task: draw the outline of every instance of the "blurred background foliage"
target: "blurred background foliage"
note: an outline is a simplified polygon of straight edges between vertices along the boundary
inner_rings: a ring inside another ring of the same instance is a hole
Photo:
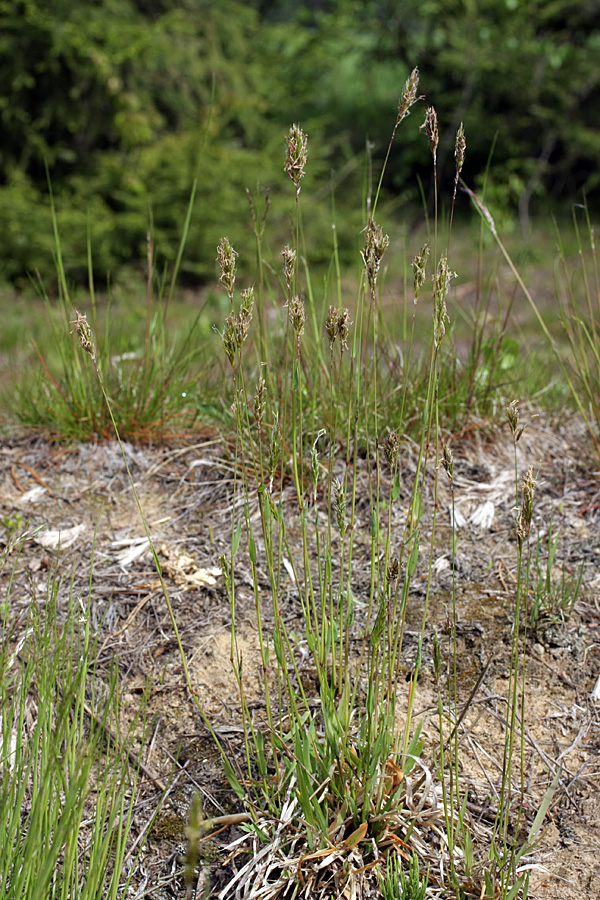
[[[0,281],[21,283],[36,270],[46,279],[55,270],[46,165],[52,182],[64,256],[71,279],[85,279],[88,235],[98,278],[144,263],[148,230],[153,233],[160,266],[174,261],[194,178],[198,187],[182,272],[189,283],[214,277],[215,246],[225,232],[236,247],[252,247],[251,219],[245,191],[248,187],[260,212],[268,189],[275,221],[286,227],[292,187],[283,172],[286,133],[291,122],[299,122],[309,135],[309,170],[303,186],[303,214],[327,227],[331,218],[327,197],[334,191],[342,251],[356,246],[370,154],[376,167],[384,157],[404,81],[415,64],[421,72],[420,91],[437,110],[440,124],[440,182],[452,185],[454,134],[462,119],[467,135],[466,181],[481,188],[487,167],[486,198],[494,213],[528,231],[531,214],[577,201],[585,190],[593,207],[599,177],[600,135],[600,19],[595,0],[218,0],[0,0]],[[384,186],[387,208],[408,217],[419,202],[419,177],[428,191],[431,158],[420,130],[425,104],[399,130]]]

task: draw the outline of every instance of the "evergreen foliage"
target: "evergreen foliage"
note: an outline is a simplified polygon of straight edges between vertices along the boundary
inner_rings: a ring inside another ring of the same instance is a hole
[[[600,33],[595,0],[459,0],[336,0],[306,3],[223,0],[0,0],[0,229],[0,280],[17,280],[38,269],[43,275],[54,270],[46,166],[57,198],[57,215],[70,276],[84,278],[89,231],[97,276],[145,258],[146,233],[151,229],[164,262],[173,260],[194,177],[199,182],[183,273],[195,279],[214,275],[214,248],[225,226],[237,245],[250,240],[245,190],[273,193],[273,215],[278,215],[277,193],[284,180],[279,157],[289,123],[298,120],[323,149],[320,160],[311,160],[311,179],[325,191],[331,170],[338,181],[351,177],[354,201],[366,139],[379,145],[409,70],[418,65],[424,92],[435,97],[440,124],[439,165],[450,169],[456,124],[464,120],[470,146],[465,175],[472,183],[484,172],[490,148],[494,148],[487,200],[501,212],[517,210],[525,227],[532,201],[550,194],[571,202],[597,186]],[[401,202],[419,197],[415,174],[423,160],[416,120],[389,162],[384,188]],[[345,190],[338,192],[337,205],[343,207]]]

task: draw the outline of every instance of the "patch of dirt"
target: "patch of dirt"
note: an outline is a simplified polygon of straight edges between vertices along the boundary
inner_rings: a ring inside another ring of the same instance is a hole
[[[59,599],[65,609],[70,591],[86,600],[93,557],[90,615],[101,645],[98,678],[118,659],[126,720],[132,720],[146,691],[151,737],[144,749],[145,776],[137,799],[133,832],[144,848],[132,878],[132,896],[151,896],[157,900],[184,895],[180,858],[185,848],[184,830],[192,795],[199,790],[207,817],[234,812],[240,808],[223,775],[220,758],[186,685],[171,621],[118,445],[60,448],[38,439],[15,439],[0,446],[0,547],[27,530],[31,534],[18,557],[13,551],[0,574],[3,598],[10,587],[10,614],[23,623],[32,596],[43,606],[46,587],[57,568],[62,577]],[[535,418],[518,443],[519,480],[531,464],[538,480],[532,536],[545,546],[550,521],[558,542],[552,577],[555,582],[583,571],[580,596],[570,617],[542,616],[528,638],[525,772],[527,820],[529,824],[558,768],[562,771],[540,843],[531,857],[531,899],[558,900],[600,896],[600,702],[591,698],[600,670],[600,480],[584,431],[574,419],[560,429]],[[410,594],[402,661],[406,674],[414,664],[425,601],[428,613],[416,707],[429,749],[439,743],[432,651],[434,633],[444,648],[449,646],[454,584],[456,608],[458,706],[466,709],[461,724],[461,765],[469,787],[468,807],[475,822],[492,816],[501,770],[516,574],[514,447],[508,435],[500,435],[490,443],[455,443],[454,498],[441,471],[432,580],[427,592],[428,527],[435,507],[431,471],[424,492],[425,509],[420,565]],[[230,548],[234,474],[230,457],[215,439],[194,445],[160,450],[126,447],[127,458],[165,577],[197,699],[226,749],[234,756],[242,745],[239,690],[231,661],[231,612],[218,560]],[[245,702],[260,715],[263,705],[263,677],[249,559],[241,546],[236,563],[237,659],[243,662]],[[359,604],[369,596],[370,506],[362,501],[357,506],[352,589]],[[281,601],[288,625],[297,635],[301,678],[311,679],[298,597],[290,577],[283,583]],[[240,833],[231,825],[206,851],[213,893],[232,869],[218,849]],[[404,485],[391,516],[393,533],[401,539],[415,464],[409,448],[402,452]],[[265,591],[264,624],[270,626],[268,579],[259,562],[259,587]],[[408,684],[402,677],[397,685],[400,718],[408,701]],[[149,833],[145,832],[163,787],[168,791]],[[451,515],[458,526],[454,572],[451,553]]]

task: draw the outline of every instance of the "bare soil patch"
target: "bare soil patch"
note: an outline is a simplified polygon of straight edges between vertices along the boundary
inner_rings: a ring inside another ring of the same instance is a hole
[[[133,835],[140,836],[141,856],[131,855],[127,865],[134,866],[131,897],[184,897],[180,858],[185,848],[184,828],[192,795],[199,790],[207,817],[240,809],[223,775],[219,757],[186,688],[172,628],[119,449],[114,444],[66,448],[49,445],[40,439],[18,438],[0,446],[0,542],[7,543],[11,534],[44,526],[44,530],[26,542],[18,559],[14,554],[0,574],[3,598],[11,578],[10,613],[23,622],[32,597],[43,605],[48,581],[58,571],[65,608],[70,592],[87,599],[93,557],[90,615],[100,635],[99,677],[118,658],[126,719],[133,716],[146,690],[148,739],[142,760],[146,769],[136,804]],[[591,696],[600,672],[600,483],[597,465],[577,420],[556,428],[542,418],[531,421],[518,446],[520,473],[533,464],[538,479],[534,523],[543,536],[552,517],[554,532],[560,536],[555,563],[556,579],[584,567],[582,589],[570,619],[547,618],[527,640],[527,809],[530,822],[558,766],[563,770],[542,838],[533,856],[530,897],[553,900],[600,896],[600,706]],[[458,537],[456,565],[460,701],[464,704],[486,670],[462,724],[461,751],[471,814],[482,819],[491,816],[504,740],[503,707],[509,666],[516,557],[514,530],[514,463],[512,442],[502,433],[489,442],[455,443],[455,502]],[[230,547],[234,463],[219,442],[207,438],[193,445],[168,449],[125,448],[167,582],[197,695],[222,742],[234,755],[240,748],[239,698],[230,660],[230,611],[217,560]],[[452,587],[450,493],[442,478],[432,591],[417,706],[427,741],[434,747],[438,738],[431,657],[433,633],[446,643]],[[238,573],[237,629],[243,652],[248,702],[260,710],[262,697],[254,600],[242,553]],[[208,884],[213,897],[241,861],[226,859],[220,849],[239,832],[232,826],[206,847],[206,868],[197,885]],[[403,655],[407,672],[414,660],[426,585],[426,567],[412,589]],[[353,590],[359,599],[369,588],[367,505],[358,515]],[[413,470],[410,447],[404,457],[407,494],[399,497],[394,523],[400,533]],[[298,600],[289,581],[284,599],[290,620],[302,628]],[[144,831],[161,797],[161,785],[168,788],[150,832]],[[299,629],[299,650],[306,679],[310,679],[310,660],[302,656],[302,637]],[[431,485],[426,488],[427,522],[434,512]],[[408,687],[398,682],[400,710]]]

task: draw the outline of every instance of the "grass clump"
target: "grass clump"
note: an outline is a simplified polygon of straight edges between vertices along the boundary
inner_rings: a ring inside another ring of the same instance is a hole
[[[43,597],[32,596],[18,640],[15,623],[10,614],[11,589],[1,607],[0,690],[0,872],[0,897],[4,900],[48,900],[122,897],[126,891],[123,867],[136,789],[137,774],[129,775],[128,760],[114,734],[119,732],[119,693],[116,669],[105,684],[96,672],[97,646],[90,625],[89,607],[82,598],[74,597],[68,584],[62,583],[55,570]],[[19,541],[12,541],[12,549],[18,557]],[[1,566],[10,564],[6,552]]]
[[[444,690],[437,689],[438,740],[426,738],[415,710],[426,666],[426,631],[433,593],[442,468],[449,481],[454,505],[453,456],[446,424],[456,424],[462,399],[447,416],[444,399],[461,383],[468,409],[498,401],[493,387],[501,356],[511,350],[505,335],[508,318],[489,344],[476,332],[464,379],[458,372],[455,350],[448,350],[452,288],[456,275],[451,266],[450,239],[456,190],[466,152],[464,129],[458,128],[451,226],[444,238],[438,224],[437,115],[429,106],[423,128],[432,154],[435,214],[430,239],[413,259],[413,301],[430,303],[431,318],[426,339],[416,339],[415,320],[405,334],[401,354],[396,354],[381,309],[382,265],[391,241],[377,218],[379,190],[366,202],[360,280],[355,301],[344,307],[335,243],[329,288],[338,302],[318,303],[302,253],[301,182],[308,159],[308,139],[299,126],[290,128],[285,167],[294,187],[290,242],[282,250],[276,284],[281,305],[268,309],[267,267],[262,257],[265,218],[253,215],[258,257],[259,284],[237,293],[237,252],[223,237],[217,258],[230,312],[217,332],[228,373],[234,435],[228,434],[235,470],[229,550],[220,559],[231,616],[231,659],[239,692],[243,729],[240,758],[228,758],[220,747],[227,777],[244,810],[237,822],[246,832],[231,848],[249,855],[219,895],[220,900],[241,896],[317,898],[378,896],[419,900],[435,896],[511,900],[528,892],[526,857],[552,797],[549,791],[524,841],[518,835],[524,818],[525,652],[529,625],[529,541],[535,489],[533,470],[528,471],[520,488],[516,446],[522,434],[516,401],[507,408],[515,449],[517,573],[502,769],[495,822],[487,831],[468,815],[468,781],[461,768],[459,735],[466,711],[458,692],[456,584],[456,531],[451,534],[452,590]],[[65,361],[89,395],[91,384],[118,438],[128,436],[112,394],[107,367],[86,317],[76,312],[70,331],[93,361]],[[250,572],[264,702],[258,712],[247,700],[249,671],[241,649],[238,584]],[[406,84],[393,134],[418,98],[416,70]],[[153,552],[191,695],[195,697],[172,605]],[[135,410],[143,409],[156,375],[142,364]],[[439,642],[432,655],[436,682],[441,681],[442,651]],[[204,828],[197,808],[189,830],[190,844]],[[143,358],[151,355],[152,320],[149,314]],[[186,875],[190,885],[198,855],[190,850]],[[416,624],[414,654],[408,655],[406,637]],[[294,613],[283,601],[293,598]]]
[[[287,315],[282,325],[281,367],[268,367],[251,391],[248,340],[255,300],[247,289],[235,302],[235,252],[224,239],[219,252],[220,275],[232,308],[220,336],[232,376],[236,433],[237,481],[229,552],[220,558],[231,611],[231,657],[239,689],[244,727],[243,764],[228,767],[229,781],[253,819],[247,824],[250,858],[221,893],[220,899],[241,895],[316,897],[369,896],[377,889],[391,896],[426,897],[428,888],[449,896],[514,897],[527,889],[527,873],[518,874],[512,828],[522,801],[512,790],[513,764],[523,732],[516,713],[524,684],[519,630],[514,635],[504,776],[496,826],[488,837],[489,858],[473,848],[483,837],[468,815],[458,756],[459,712],[450,659],[448,704],[440,700],[440,747],[427,749],[414,713],[423,666],[423,645],[432,590],[440,468],[445,468],[452,482],[452,456],[441,426],[442,349],[449,321],[447,299],[455,276],[437,229],[437,116],[430,106],[423,125],[433,157],[436,212],[430,258],[425,247],[414,262],[414,294],[430,293],[432,318],[428,345],[420,364],[421,406],[415,419],[412,469],[403,464],[407,393],[404,386],[397,417],[381,404],[385,353],[380,316],[379,274],[390,240],[376,220],[377,195],[370,206],[365,225],[361,281],[354,309],[331,305],[321,322],[309,288],[301,290],[297,248],[285,246],[281,284]],[[236,585],[240,566],[250,566],[266,711],[260,721],[246,702],[247,671],[238,640]],[[290,132],[287,157],[302,160],[288,169],[296,190],[293,217],[296,240],[299,232],[299,182],[306,160],[306,137],[295,127]],[[418,577],[425,581],[415,655],[406,674],[405,639],[412,593]],[[294,593],[303,630],[301,637],[288,623],[281,604],[285,591]],[[518,523],[520,555],[532,512],[529,504]],[[458,130],[456,181],[465,156],[464,130]],[[312,672],[310,686],[295,648],[304,646]],[[368,578],[360,580],[357,556],[366,557]],[[417,88],[413,78],[405,88],[415,102]],[[519,579],[516,615],[523,600],[523,581]],[[399,701],[399,684],[407,683],[406,700]],[[433,515],[427,520],[428,499],[433,501]],[[407,872],[399,858],[413,859]]]

